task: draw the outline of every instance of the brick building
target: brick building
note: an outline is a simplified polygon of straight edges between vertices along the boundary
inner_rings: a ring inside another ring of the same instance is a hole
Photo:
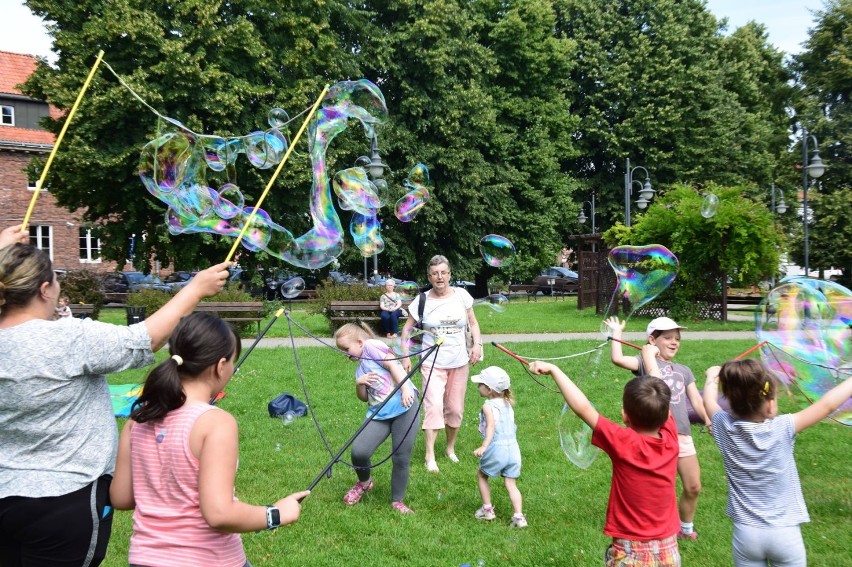
[[[54,135],[40,127],[39,122],[45,116],[59,117],[59,111],[46,103],[23,95],[17,85],[23,84],[36,67],[37,61],[34,56],[0,51],[0,228],[22,222],[37,185],[38,177],[31,178],[27,173],[27,168],[34,156],[41,156],[46,160],[54,144]],[[41,190],[28,223],[31,242],[49,253],[55,268],[67,270],[92,269],[100,272],[116,270],[116,263],[101,261],[99,239],[81,222],[82,210],[72,212],[57,206],[54,196],[47,190]]]

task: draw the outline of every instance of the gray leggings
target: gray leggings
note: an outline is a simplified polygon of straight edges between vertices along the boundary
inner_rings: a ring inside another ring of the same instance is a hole
[[[733,549],[734,563],[736,567],[764,567],[768,565],[775,567],[805,567],[807,563],[804,543],[799,526],[772,528],[761,528],[735,523],[733,531]]]
[[[380,445],[391,435],[393,452],[392,458],[391,495],[391,502],[403,501],[406,493],[409,476],[411,455],[418,428],[412,424],[418,422],[418,401],[415,397],[414,402],[405,413],[387,420],[372,420],[358,436],[351,446],[351,454],[352,464],[356,466],[356,471],[359,481],[364,482],[371,478],[371,458]]]

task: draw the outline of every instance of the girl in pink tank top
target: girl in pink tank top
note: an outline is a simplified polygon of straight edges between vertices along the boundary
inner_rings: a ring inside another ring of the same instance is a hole
[[[241,567],[248,565],[239,533],[273,528],[297,521],[301,512],[300,500],[308,495],[308,491],[294,493],[269,506],[256,506],[238,501],[233,494],[238,455],[238,433],[235,419],[228,413],[209,404],[231,379],[240,349],[240,339],[229,325],[217,317],[194,313],[180,322],[169,343],[171,357],[158,365],[147,377],[143,390],[121,434],[114,478],[110,490],[111,503],[115,509],[134,509],[134,528],[130,543],[129,564],[134,566],[163,567],[194,565]]]

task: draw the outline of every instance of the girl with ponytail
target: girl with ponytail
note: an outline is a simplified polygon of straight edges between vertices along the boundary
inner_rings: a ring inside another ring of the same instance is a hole
[[[134,527],[130,542],[129,561],[130,566],[158,566],[212,565],[226,567],[248,566],[239,533],[273,528],[297,521],[301,511],[299,500],[307,496],[308,491],[293,494],[269,506],[255,506],[238,501],[234,496],[234,482],[238,458],[238,435],[236,422],[231,415],[210,403],[231,379],[240,350],[240,339],[228,324],[217,317],[199,313],[183,318],[169,342],[170,357],[152,370],[121,434],[115,476],[109,493],[115,509],[134,509]]]

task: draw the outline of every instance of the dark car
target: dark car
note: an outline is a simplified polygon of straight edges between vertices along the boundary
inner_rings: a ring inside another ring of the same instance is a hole
[[[555,291],[563,293],[576,293],[576,289],[578,285],[579,278],[577,273],[562,267],[555,266],[547,269],[534,279],[533,284],[545,295],[550,295]]]
[[[102,281],[102,290],[105,295],[105,301],[109,302],[111,301],[124,302],[127,298],[127,293],[134,290],[133,288],[144,282],[145,276],[142,272],[109,272],[104,275]]]
[[[164,278],[163,284],[169,287],[170,291],[177,292],[188,284],[197,272],[177,271]]]

